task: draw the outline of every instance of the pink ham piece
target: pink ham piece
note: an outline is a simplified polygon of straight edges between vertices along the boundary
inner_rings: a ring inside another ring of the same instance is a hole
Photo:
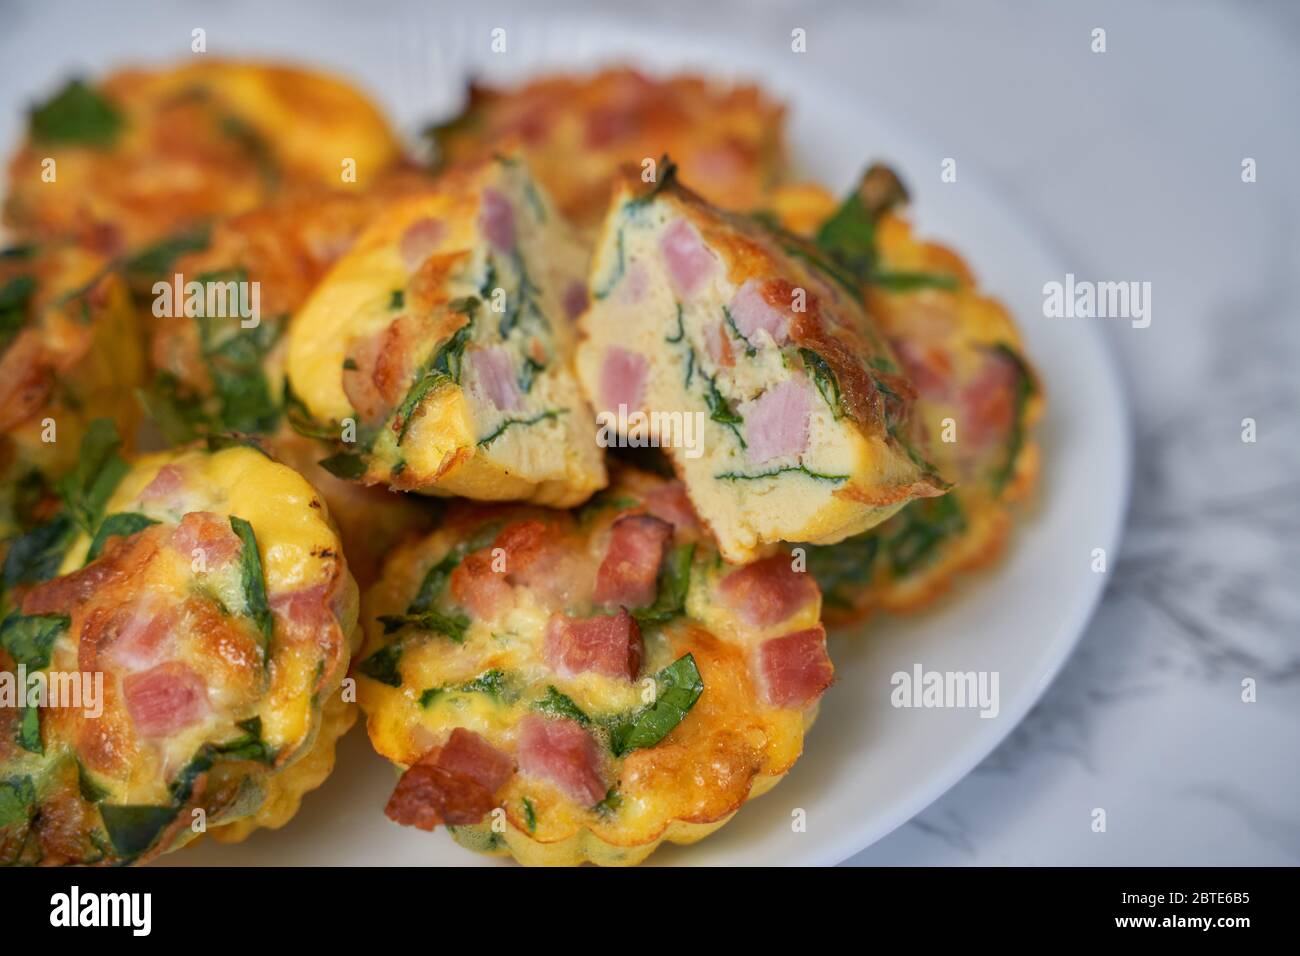
[[[575,320],[586,311],[588,304],[588,294],[585,284],[579,280],[573,280],[566,288],[562,298],[562,302],[566,317],[570,320]]]
[[[1013,360],[1001,352],[988,351],[973,378],[960,389],[957,398],[957,446],[967,457],[976,455],[998,442],[1004,441],[1010,433],[1014,420],[1019,370]]]
[[[590,807],[600,802],[608,791],[598,770],[600,759],[596,742],[576,721],[548,719],[531,713],[521,721],[518,755],[519,766],[524,773],[547,779],[581,805]]]
[[[704,333],[706,349],[713,362],[722,367],[734,367],[734,356],[729,338],[723,322],[719,321],[705,326]]]
[[[819,592],[816,584],[808,573],[794,571],[790,555],[776,555],[742,567],[722,579],[718,587],[721,603],[735,612],[747,624],[754,627],[765,628],[788,619],[797,611],[817,599]]]
[[[953,370],[949,355],[943,348],[910,339],[903,339],[894,343],[896,353],[909,378],[921,396],[933,401],[940,402],[948,399],[952,382]]]
[[[802,708],[816,700],[832,682],[834,670],[826,651],[824,628],[819,626],[766,641],[759,648],[759,662],[765,696],[768,702],[777,707]]]
[[[397,823],[431,831],[440,821],[455,826],[476,824],[497,805],[495,794],[514,773],[514,762],[477,733],[458,727],[453,730],[445,745],[428,753],[403,774],[384,812]]]
[[[660,249],[666,263],[671,283],[679,298],[689,298],[702,289],[715,271],[717,261],[711,251],[707,248],[695,227],[685,219],[673,221],[660,238]]]
[[[764,330],[778,347],[789,341],[790,314],[786,311],[775,307],[769,303],[763,294],[760,283],[754,279],[748,279],[737,292],[729,307],[732,320],[739,331],[752,346],[759,347],[765,342],[757,333]]]
[[[436,219],[426,217],[417,220],[407,227],[399,239],[399,253],[407,270],[414,273],[443,241],[447,232],[445,224]]]
[[[148,738],[163,737],[196,723],[205,717],[210,711],[206,685],[198,674],[185,663],[171,661],[125,678],[123,682],[123,694],[128,711],[140,736]]]
[[[809,438],[809,424],[812,406],[811,390],[806,382],[800,379],[789,379],[770,388],[753,401],[742,403],[739,410],[745,422],[746,454],[751,462],[761,465],[778,458],[797,457],[807,449]]]
[[[513,250],[515,243],[515,226],[514,211],[508,199],[497,190],[489,188],[483,191],[479,222],[481,230],[497,253],[506,254]]]
[[[171,498],[184,486],[184,475],[180,468],[173,464],[168,464],[161,467],[153,479],[142,491],[140,497],[142,501],[160,502]]]
[[[639,304],[645,296],[650,283],[650,277],[648,271],[642,263],[636,262],[628,267],[626,277],[618,289],[617,296],[620,303],[627,305]]]
[[[650,514],[682,530],[690,530],[699,528],[699,523],[687,494],[684,483],[679,481],[670,481],[652,489],[643,496],[645,508]]]
[[[470,360],[479,386],[496,408],[503,410],[516,410],[522,405],[522,395],[516,382],[509,354],[505,349],[498,345],[486,348],[473,350],[470,354]]]
[[[117,666],[127,673],[142,672],[158,663],[171,645],[177,614],[175,608],[166,608],[158,598],[147,597],[141,605],[118,612],[115,621],[120,623],[106,650],[107,657]]]
[[[657,593],[657,578],[664,554],[673,534],[673,525],[650,515],[632,515],[620,518],[613,524],[606,554],[598,570],[594,597],[595,603],[633,608],[644,607],[654,603]]]
[[[201,557],[207,570],[214,570],[236,559],[242,552],[242,543],[231,527],[229,519],[210,512],[189,512],[183,518],[171,535],[171,546],[183,556],[193,561]]]
[[[620,406],[626,406],[629,414],[641,409],[645,384],[648,372],[648,362],[644,356],[618,347],[612,347],[607,350],[601,372],[601,397],[605,410],[617,412]]]
[[[625,608],[617,614],[584,618],[572,618],[558,614],[550,619],[544,636],[543,655],[548,665],[560,676],[569,677],[589,671],[617,679],[634,680],[639,671],[643,653],[642,639],[638,625]]]
[[[453,773],[461,774],[472,779],[494,793],[514,774],[514,763],[508,755],[498,750],[477,733],[458,727],[453,730],[446,745],[442,749],[436,761],[437,765]]]

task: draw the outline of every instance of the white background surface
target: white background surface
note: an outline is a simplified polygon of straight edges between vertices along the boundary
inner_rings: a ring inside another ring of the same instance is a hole
[[[787,58],[790,28],[808,30],[807,68],[934,146],[938,159],[949,156],[1035,218],[1081,278],[1151,281],[1154,319],[1147,330],[1104,322],[1125,371],[1136,417],[1137,480],[1123,557],[1112,563],[1107,599],[1076,654],[1027,720],[963,782],[902,828],[853,859],[857,863],[1300,863],[1300,537],[1300,318],[1297,314],[1300,141],[1300,15],[1288,5],[951,3],[682,4],[661,1],[624,8],[688,37],[725,31],[730,41]],[[56,23],[39,6],[18,4],[0,13],[0,74],[5,90],[33,90],[33,76],[52,79],[68,67],[59,51],[112,44],[113,14],[68,3]],[[349,30],[356,44],[338,67],[363,76],[397,34],[413,44],[445,27],[429,6],[330,2],[297,24],[303,48],[321,31]],[[130,16],[133,41],[168,59],[176,42],[171,24],[267,16],[266,4],[169,4],[167,18]],[[1242,445],[1239,424],[1248,415],[1259,421],[1259,443]],[[1239,165],[1246,155],[1258,160],[1259,182],[1242,184]],[[409,122],[428,111],[412,76]],[[1088,50],[1093,27],[1107,29],[1108,53]],[[4,142],[11,142],[21,119],[9,112],[0,118]],[[1242,678],[1258,681],[1258,703],[1240,701]],[[1107,833],[1091,832],[1092,809],[1107,809]],[[257,48],[257,32],[249,31],[238,52]]]

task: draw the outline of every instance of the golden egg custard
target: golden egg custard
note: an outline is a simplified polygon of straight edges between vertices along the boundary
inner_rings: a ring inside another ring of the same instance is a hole
[[[518,156],[499,156],[442,174],[433,192],[400,201],[387,208],[337,264],[293,318],[289,334],[286,375],[308,429],[337,439],[338,452],[326,464],[338,476],[399,490],[489,500],[524,500],[558,507],[579,504],[607,482],[592,417],[570,370],[573,318],[585,307],[584,256],[574,236]]]
[[[439,530],[394,552],[380,581],[366,597],[364,650],[356,667],[358,694],[374,747],[403,770],[385,812],[396,822],[429,831],[441,823],[466,847],[539,865],[637,864],[663,842],[692,843],[723,825],[746,800],[769,789],[794,765],[833,671],[819,618],[820,598],[815,582],[785,553],[739,569],[724,564],[703,533],[680,483],[623,468],[609,488],[575,513],[519,506],[453,504]]]
[[[926,459],[911,408],[914,393],[888,345],[863,310],[855,285],[841,286],[813,247],[792,235],[777,234],[755,220],[717,210],[675,182],[672,165],[665,164],[658,183],[646,184],[631,172],[615,197],[591,266],[590,307],[581,320],[576,362],[580,382],[604,424],[630,444],[645,436],[665,449],[727,561],[750,561],[776,540],[835,543],[885,520],[911,500],[941,495],[948,485]]]
[[[8,593],[0,635],[0,694],[15,692],[14,676],[24,677],[18,703],[0,708],[0,861],[12,864],[117,864],[137,862],[183,846],[204,831],[221,840],[240,840],[257,826],[280,827],[295,813],[303,793],[320,784],[332,766],[335,741],[356,717],[339,692],[357,637],[357,593],[327,511],[316,491],[293,471],[245,445],[172,451],[125,463],[109,423],[100,420],[89,431],[61,518],[72,526],[55,551],[61,563]]]
[[[786,160],[783,139],[783,108],[753,86],[726,84],[687,74],[653,78],[623,67],[581,76],[551,75],[510,90],[471,84],[464,113],[433,131],[442,159],[453,162],[489,154],[510,143],[522,146],[536,174],[565,215],[581,227],[596,227],[606,212],[611,189],[622,165],[671,154],[679,164],[684,181],[712,202],[734,210],[757,209],[766,192],[786,178]]]
[[[836,545],[809,549],[809,565],[824,590],[827,621],[847,624],[876,606],[900,612],[926,605],[944,591],[958,572],[994,561],[1002,552],[1012,521],[1011,503],[1028,495],[1036,482],[1039,457],[1032,430],[1044,407],[1043,389],[1024,353],[1018,330],[1004,305],[981,292],[967,264],[950,248],[917,239],[901,212],[907,196],[897,177],[885,167],[873,166],[841,204],[819,187],[805,186],[779,191],[771,206],[786,228],[814,238],[827,259],[862,281],[868,308],[877,319],[918,393],[915,411],[928,437],[932,460],[956,486],[944,497],[914,502],[875,529]]]
[[[302,185],[344,188],[353,183],[363,186],[400,158],[400,146],[382,113],[360,92],[331,74],[284,65],[211,59],[202,55],[173,68],[120,70],[95,83],[75,79],[30,111],[27,140],[10,163],[4,222],[15,236],[31,241],[70,236],[110,256],[139,251],[221,217],[252,209],[284,189]]]
[[[133,391],[142,381],[142,357],[136,317],[125,284],[103,258],[70,243],[51,243],[40,246],[19,246],[0,252],[0,555],[12,538],[46,521],[58,507],[57,482],[77,465],[77,447],[91,417],[112,416],[124,434],[132,435],[139,416]]]

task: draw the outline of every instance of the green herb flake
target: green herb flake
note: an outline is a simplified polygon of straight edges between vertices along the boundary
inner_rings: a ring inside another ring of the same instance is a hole
[[[243,546],[241,554],[241,577],[246,602],[245,613],[252,618],[261,636],[264,659],[269,661],[269,651],[274,621],[268,602],[262,563],[254,531],[250,523],[244,519],[231,515],[230,522],[232,529],[241,540]]]
[[[383,647],[359,663],[356,668],[359,673],[382,684],[393,687],[402,687],[402,680],[399,667],[403,649],[400,642],[395,642]]]
[[[100,555],[109,538],[114,537],[128,537],[160,522],[141,514],[132,512],[120,512],[106,516],[96,532],[87,554],[85,563],[88,564]]]
[[[687,596],[689,589],[692,563],[695,549],[694,543],[688,543],[672,548],[659,571],[656,601],[649,607],[632,612],[639,623],[661,623],[672,619],[684,611]]]
[[[592,724],[591,718],[569,697],[561,692],[554,685],[548,685],[546,695],[533,702],[532,709],[547,716],[559,719],[567,719],[575,721],[585,728]]]
[[[656,696],[655,702],[612,727],[610,735],[610,745],[614,756],[622,756],[634,750],[653,747],[665,738],[685,717],[704,690],[704,684],[692,654],[688,653],[655,674]]]
[[[117,109],[97,91],[80,79],[73,79],[49,100],[30,112],[30,127],[33,140],[38,143],[56,145],[77,145],[101,148],[111,146],[123,126],[123,118]]]

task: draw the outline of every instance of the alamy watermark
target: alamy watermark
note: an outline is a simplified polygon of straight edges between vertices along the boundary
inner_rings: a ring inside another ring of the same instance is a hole
[[[1073,273],[1067,273],[1064,282],[1052,281],[1045,283],[1042,290],[1044,296],[1043,315],[1050,318],[1117,318],[1130,319],[1133,328],[1147,328],[1151,322],[1151,281],[1123,281],[1094,282],[1076,279]]]
[[[978,709],[980,718],[996,718],[1000,710],[999,687],[999,671],[926,671],[920,663],[915,663],[911,671],[897,671],[891,677],[891,705],[897,708],[945,709]]]
[[[53,671],[38,671],[29,674],[24,663],[19,663],[16,672],[0,671],[0,708],[49,708],[82,709],[84,716],[91,719],[98,719],[103,714],[103,672]]]
[[[630,413],[627,404],[619,404],[617,412],[605,410],[597,414],[597,443],[601,448],[621,447],[625,448],[672,447],[684,449],[686,458],[694,460],[702,456],[706,417],[703,411],[686,412],[680,411],[653,411],[648,413],[638,410]]]
[[[170,281],[157,281],[152,288],[154,299],[152,310],[154,317],[174,317],[239,318],[241,328],[247,329],[256,328],[260,323],[260,282],[211,277],[188,281],[178,272]]]

